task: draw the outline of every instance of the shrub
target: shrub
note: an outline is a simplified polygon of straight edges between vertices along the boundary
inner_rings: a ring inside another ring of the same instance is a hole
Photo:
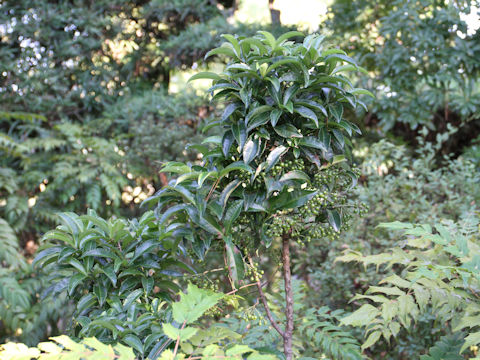
[[[221,74],[207,72],[194,75],[192,79],[213,79],[213,99],[224,99],[226,106],[222,119],[210,123],[207,128],[222,128],[221,136],[211,137],[195,147],[203,156],[203,165],[191,165],[175,162],[166,164],[162,171],[177,174],[178,178],[145,202],[157,205],[161,224],[176,224],[184,229],[180,237],[188,242],[201,259],[210,247],[224,250],[233,290],[243,280],[245,263],[249,263],[272,326],[282,335],[286,359],[292,359],[292,336],[294,323],[290,260],[290,243],[314,240],[324,236],[338,237],[338,233],[357,206],[347,200],[348,190],[356,183],[356,173],[350,170],[345,155],[349,153],[350,138],[359,128],[342,118],[344,106],[353,108],[362,103],[356,96],[369,93],[362,89],[354,89],[342,72],[360,69],[342,50],[325,48],[321,37],[313,35],[305,37],[303,43],[293,43],[289,38],[303,35],[297,32],[287,33],[276,39],[270,33],[263,31],[257,37],[247,38],[225,35],[226,43],[206,55],[224,55],[231,59]],[[270,314],[260,283],[260,275],[251,257],[276,243],[281,247],[285,285],[286,313],[285,330],[281,330]]]
[[[479,63],[475,60],[480,55],[479,32],[469,27],[464,16],[478,10],[471,1],[441,2],[426,0],[404,1],[371,0],[353,1],[336,0],[332,4],[324,29],[331,33],[333,38],[345,45],[357,60],[376,76],[359,80],[365,87],[376,89],[379,96],[369,104],[370,113],[362,116],[368,125],[392,131],[407,141],[414,141],[417,133],[425,126],[431,133],[428,141],[435,141],[436,134],[445,132],[450,124],[460,130],[442,145],[447,153],[454,150],[457,154],[479,133],[478,116],[480,104],[480,95],[478,91]]]
[[[142,356],[155,352],[165,339],[160,323],[169,318],[164,308],[167,301],[171,301],[179,288],[171,278],[182,274],[178,270],[191,271],[190,268],[176,258],[175,242],[172,238],[174,227],[158,229],[152,212],[145,213],[140,219],[128,222],[120,219],[107,221],[91,213],[80,217],[70,213],[61,215],[64,224],[43,237],[44,244],[35,259],[35,263],[51,273],[53,283],[47,294],[52,296],[64,292],[75,302],[76,306],[71,326],[72,335],[83,337],[94,336],[104,342],[120,341],[131,346]]]
[[[380,222],[400,221],[405,222],[435,223],[446,217],[458,221],[466,214],[478,208],[480,179],[480,174],[470,160],[462,157],[454,159],[447,157],[442,161],[436,160],[435,153],[440,144],[435,148],[428,145],[414,153],[404,145],[399,145],[383,140],[375,144],[357,149],[356,154],[361,163],[359,167],[362,171],[361,184],[354,189],[354,196],[367,207],[368,211],[364,218],[354,218],[341,238],[334,241],[325,241],[319,244],[309,244],[294,261],[295,268],[307,273],[306,277],[310,285],[330,307],[348,309],[348,299],[367,284],[379,279],[371,269],[364,270],[349,265],[341,264],[334,265],[334,259],[346,248],[370,254],[375,254],[391,247],[396,235],[374,226]],[[332,272],[332,266],[338,271]]]
[[[452,333],[466,330],[462,336],[464,343],[460,349],[460,353],[480,343],[480,325],[478,314],[480,310],[477,292],[480,284],[478,242],[479,238],[478,227],[479,219],[474,214],[457,224],[451,221],[443,221],[433,225],[423,224],[416,225],[408,223],[395,222],[378,225],[389,230],[401,230],[408,237],[388,252],[375,255],[363,256],[358,252],[347,250],[344,255],[338,258],[339,261],[358,261],[366,266],[374,265],[378,268],[385,266],[394,273],[384,278],[378,286],[370,286],[365,294],[357,294],[354,299],[372,301],[363,305],[352,314],[342,319],[342,324],[365,327],[368,336],[362,348],[369,348],[382,337],[388,341],[403,329],[410,330],[421,314],[432,308],[435,313],[435,323],[441,323],[442,330]]]
[[[64,360],[72,360],[103,359],[134,360],[135,356],[132,350],[120,344],[114,346],[106,345],[94,338],[85,338],[82,342],[78,343],[65,335],[51,338],[52,341],[39,343],[36,347],[30,348],[20,343],[9,343],[0,345],[0,357],[12,360],[30,360],[34,359],[43,360],[51,359]]]

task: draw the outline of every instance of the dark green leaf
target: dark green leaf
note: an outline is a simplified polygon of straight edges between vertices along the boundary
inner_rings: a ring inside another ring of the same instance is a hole
[[[94,285],[93,290],[94,293],[98,300],[99,305],[102,306],[104,305],[107,295],[107,291],[105,287],[101,284],[98,283]]]
[[[253,130],[254,129],[256,129],[260,126],[267,124],[270,120],[269,113],[264,113],[254,118],[254,120],[250,122],[247,128],[247,132],[249,132]]]
[[[288,124],[284,124],[274,127],[275,132],[282,137],[287,138],[299,138],[303,137],[303,136],[296,127],[291,124],[287,123]]]
[[[279,181],[282,182],[284,182],[292,180],[301,180],[309,182],[310,180],[309,176],[305,173],[303,171],[297,170],[292,170],[294,171],[290,171],[282,176]]]
[[[249,164],[255,157],[257,154],[259,146],[259,140],[257,139],[251,139],[246,142],[246,143],[243,150],[243,159],[245,163],[245,164]]]
[[[266,162],[267,162],[266,172],[268,172],[278,161],[281,155],[283,155],[288,149],[284,146],[278,146],[278,147],[271,151],[267,158]]]
[[[234,201],[227,209],[224,216],[224,225],[226,233],[230,232],[231,227],[240,214],[243,207],[244,202],[243,198],[238,200]]]
[[[123,341],[141,354],[143,355],[144,350],[143,349],[143,345],[140,339],[135,335],[131,334],[128,334],[122,338]]]
[[[233,192],[241,183],[240,179],[235,179],[226,186],[225,187],[220,196],[219,201],[219,202],[223,209],[226,207],[228,199]]]
[[[232,103],[227,106],[226,107],[223,113],[221,121],[224,122],[235,112],[235,110],[239,108],[241,106],[237,103]]]
[[[197,74],[196,74],[189,78],[189,82],[194,80],[201,79],[222,80],[221,79],[223,78],[221,76],[215,73],[211,72],[201,72]]]
[[[283,100],[283,105],[285,105],[290,101],[292,101],[292,98],[296,93],[299,89],[299,86],[295,84],[286,89]]]
[[[311,110],[303,106],[295,106],[293,111],[299,114],[303,117],[312,120],[315,124],[318,129],[319,124],[318,119],[315,113]]]
[[[243,121],[239,121],[239,122],[233,125],[232,128],[233,134],[236,140],[239,145],[241,152],[243,149],[243,147],[246,141],[247,136],[247,132],[245,124]]]
[[[260,115],[273,109],[271,106],[267,105],[262,105],[255,108],[249,112],[245,119],[246,124],[248,125],[251,120]]]
[[[82,274],[74,274],[70,279],[68,285],[68,295],[71,297],[76,288],[85,278],[86,280],[86,276]]]
[[[116,256],[115,254],[108,250],[103,248],[94,248],[96,249],[88,250],[80,257],[83,258],[90,256],[96,257],[111,258],[115,258]]]
[[[303,137],[303,138],[299,140],[299,144],[308,147],[318,149],[325,151],[327,151],[327,145],[324,143],[318,138],[310,136],[306,137]]]
[[[274,109],[274,110],[270,112],[270,120],[273,127],[275,127],[279,119],[282,114],[282,110],[280,109]]]
[[[336,210],[327,210],[327,216],[329,224],[331,225],[336,232],[339,232],[341,227],[341,218],[339,214]]]
[[[242,170],[246,171],[250,173],[253,173],[253,169],[242,161],[239,161],[232,163],[226,167],[222,170],[220,172],[219,176],[222,177],[226,175],[230,172],[236,170]]]
[[[222,140],[222,151],[224,156],[227,157],[233,142],[234,138],[233,133],[230,131],[228,131],[224,133]]]

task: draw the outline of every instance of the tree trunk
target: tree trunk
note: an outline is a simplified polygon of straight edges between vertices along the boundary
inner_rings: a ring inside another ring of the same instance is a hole
[[[281,24],[280,15],[280,10],[274,8],[274,1],[276,0],[269,0],[269,7],[271,18],[271,23],[275,25],[279,25]]]
[[[293,320],[293,307],[294,309],[291,275],[290,255],[289,240],[289,234],[284,234],[282,239],[283,241],[282,257],[283,261],[283,268],[285,288],[286,312],[286,324],[284,332],[284,353],[287,360],[292,360],[293,358],[292,346],[293,328],[294,325]]]

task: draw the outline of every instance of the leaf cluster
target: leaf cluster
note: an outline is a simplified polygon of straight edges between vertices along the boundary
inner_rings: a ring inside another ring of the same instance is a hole
[[[365,294],[358,294],[352,299],[368,301],[352,314],[342,319],[342,324],[365,327],[368,335],[363,347],[367,348],[375,344],[382,336],[388,341],[399,333],[402,328],[408,329],[412,327],[420,314],[432,307],[439,321],[452,323],[451,332],[467,330],[460,352],[464,352],[468,347],[479,344],[478,299],[475,291],[479,287],[478,264],[478,219],[473,218],[457,226],[451,222],[435,224],[434,228],[429,225],[414,225],[407,223],[394,222],[380,225],[390,230],[401,229],[406,237],[401,247],[395,247],[389,252],[376,255],[362,256],[359,252],[347,251],[337,261],[357,261],[366,266],[374,265],[378,268],[383,265],[397,269],[393,274],[384,278],[378,286],[370,286]]]
[[[226,103],[222,118],[211,122],[205,128],[221,128],[221,135],[208,137],[202,144],[192,146],[203,158],[202,165],[190,165],[177,162],[167,163],[161,171],[176,174],[177,178],[145,202],[157,206],[161,223],[188,224],[180,235],[193,244],[193,249],[201,258],[217,236],[224,240],[233,281],[238,280],[238,268],[243,261],[236,258],[236,246],[242,251],[270,245],[273,239],[266,233],[264,224],[287,211],[301,207],[318,194],[320,185],[314,185],[314,174],[344,161],[350,145],[350,137],[360,129],[342,118],[343,108],[356,106],[363,103],[357,97],[368,92],[362,89],[353,88],[342,72],[360,69],[342,50],[325,48],[319,35],[308,35],[301,44],[288,39],[304,35],[297,32],[289,32],[276,39],[265,30],[254,37],[247,38],[225,35],[226,42],[220,47],[210,51],[207,55],[227,56],[230,60],[222,74],[207,72],[196,74],[191,79],[214,79],[210,90],[215,100],[220,99]],[[242,214],[247,214],[246,227],[251,233],[252,244],[237,243],[232,237],[233,232],[239,234],[238,227]],[[339,230],[343,212],[337,211],[333,199],[333,208],[324,211],[318,216]],[[356,177],[345,165],[340,171],[351,183]],[[333,193],[334,186],[320,186]],[[345,181],[342,191],[346,191],[351,184]],[[285,161],[290,168],[277,169]],[[302,169],[292,169],[297,165]]]
[[[51,280],[53,284],[46,294],[54,295],[65,291],[76,304],[72,326],[72,334],[81,337],[94,336],[105,342],[119,341],[132,347],[143,356],[154,353],[160,347],[165,339],[161,329],[161,321],[169,318],[169,312],[165,308],[166,302],[171,301],[179,288],[172,278],[181,275],[181,271],[191,271],[189,267],[176,258],[177,253],[171,236],[173,228],[159,228],[155,224],[155,218],[152,212],[147,212],[137,221],[127,222],[120,219],[106,221],[90,210],[89,215],[80,216],[70,213],[61,214],[64,224],[46,234],[43,238],[44,244],[36,256],[34,264],[45,269],[53,268]]]
[[[132,350],[120,344],[114,346],[103,344],[94,337],[86,338],[80,342],[76,342],[64,334],[56,337],[52,337],[51,341],[39,343],[36,347],[29,347],[20,343],[7,343],[0,346],[0,357],[15,360],[30,360],[35,359],[42,360],[53,359],[66,360],[103,359],[134,360],[135,356]]]

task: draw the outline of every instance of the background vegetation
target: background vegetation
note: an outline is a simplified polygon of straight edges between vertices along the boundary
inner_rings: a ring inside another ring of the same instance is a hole
[[[207,0],[77,1],[20,0],[0,2],[0,344],[0,358],[91,358],[212,359],[220,357],[258,359],[292,358],[313,359],[476,359],[480,340],[480,225],[480,92],[479,87],[480,61],[479,4],[475,1],[396,0],[392,1],[290,1]],[[290,234],[291,286],[284,287],[284,234]],[[285,298],[293,300],[293,320],[285,317]],[[292,356],[283,347],[289,326]],[[251,122],[244,136],[238,124],[244,118]],[[201,70],[210,72],[194,82],[186,81]],[[312,180],[307,189],[301,187],[307,178]],[[263,66],[287,59],[273,68]],[[256,40],[238,42],[254,35]]]

